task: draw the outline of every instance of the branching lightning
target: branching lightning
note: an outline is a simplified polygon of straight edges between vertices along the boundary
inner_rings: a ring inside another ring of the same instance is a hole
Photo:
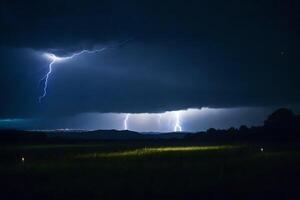
[[[45,82],[44,83],[43,93],[40,97],[39,95],[39,103],[41,103],[42,99],[45,98],[45,97],[47,93],[48,80],[50,75],[52,71],[52,66],[55,62],[55,59],[54,59],[50,62],[49,67],[49,69],[47,73],[47,74],[40,80]]]
[[[43,93],[40,97],[39,95],[39,102],[41,103],[42,100],[46,97],[47,93],[48,84],[49,76],[50,76],[52,72],[52,68],[55,63],[64,61],[68,60],[85,53],[90,54],[97,53],[106,50],[105,46],[104,48],[99,49],[95,50],[83,50],[77,53],[72,54],[71,56],[63,57],[56,56],[55,54],[49,53],[45,53],[44,56],[51,60],[48,67],[48,71],[45,76],[40,80],[45,82],[44,83]]]
[[[174,128],[174,132],[179,132],[177,131],[181,132],[182,130],[182,128],[180,124],[180,111],[176,111],[175,114],[176,119]]]
[[[126,114],[124,121],[124,130],[128,130],[128,120],[130,116],[130,114]]]
[[[86,50],[86,49],[76,53],[74,53],[70,56],[62,57],[56,56],[55,54],[51,53],[44,53],[44,56],[50,60],[51,62],[49,63],[48,70],[46,74],[41,80],[41,82],[44,82],[43,86],[43,92],[41,96],[39,96],[39,102],[41,103],[44,98],[45,98],[47,94],[48,82],[50,76],[52,72],[52,68],[54,64],[60,62],[69,60],[74,58],[83,54],[93,54],[101,52],[107,49],[108,49],[108,47],[104,47],[100,49],[90,50]],[[128,39],[124,41],[117,44],[119,46],[120,46],[128,42],[133,39]]]

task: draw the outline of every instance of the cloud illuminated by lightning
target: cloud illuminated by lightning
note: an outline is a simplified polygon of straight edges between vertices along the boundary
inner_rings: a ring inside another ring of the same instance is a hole
[[[121,114],[124,116],[123,121],[123,130],[129,130],[129,119],[130,119],[132,123],[131,130],[134,130],[137,125],[137,124],[144,125],[148,125],[146,124],[154,118],[151,119],[151,115],[156,117],[157,121],[154,126],[160,130],[162,127],[162,120],[167,119],[172,121],[172,125],[171,122],[169,125],[172,131],[177,132],[181,132],[183,129],[181,124],[181,120],[182,114],[186,111],[180,110],[176,111],[173,111],[161,113],[154,114],[144,113],[127,113]]]
[[[126,114],[124,121],[124,130],[128,130],[128,120],[130,116],[130,114]]]

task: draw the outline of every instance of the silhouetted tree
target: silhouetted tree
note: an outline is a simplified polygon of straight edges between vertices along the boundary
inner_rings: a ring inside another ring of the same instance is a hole
[[[249,132],[249,128],[245,125],[241,125],[239,129],[239,133],[242,134],[247,134]]]
[[[298,137],[299,137],[299,130],[300,124],[298,118],[291,110],[284,108],[280,108],[270,115],[264,123],[264,131],[269,134],[269,135],[274,137],[288,139],[292,139]]]
[[[214,128],[209,128],[206,132],[206,133],[211,134],[216,134],[217,132],[218,131]]]
[[[235,140],[254,141],[277,141],[275,142],[284,141],[293,141],[296,139],[300,139],[300,115],[295,115],[291,110],[284,108],[280,108],[274,112],[264,121],[264,125],[255,127],[248,128],[247,126],[243,125],[238,129],[232,127],[226,130],[219,130],[212,128],[208,129],[205,133],[194,134],[187,137],[191,138],[204,140],[217,141],[231,141]]]
[[[275,111],[275,112],[268,116],[267,120],[265,120],[264,125],[265,127],[280,128],[288,128],[289,124],[290,126],[292,122],[293,123],[295,116],[295,114],[290,110],[285,108],[281,108]]]
[[[232,127],[230,127],[227,131],[228,134],[233,135],[237,133],[238,131],[236,128]]]

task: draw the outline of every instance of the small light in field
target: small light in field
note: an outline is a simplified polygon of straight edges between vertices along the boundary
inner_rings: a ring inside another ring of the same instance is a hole
[[[21,161],[24,162],[25,160],[24,156],[23,158],[22,156]]]
[[[264,148],[260,148],[260,151],[263,152],[264,150]]]

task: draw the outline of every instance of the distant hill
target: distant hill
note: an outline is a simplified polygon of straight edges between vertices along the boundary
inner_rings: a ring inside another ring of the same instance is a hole
[[[144,137],[142,134],[132,131],[106,130],[98,130],[94,131],[76,132],[55,132],[47,133],[48,137],[55,138],[66,138],[73,139],[92,140],[115,140],[134,139],[143,139]]]
[[[37,141],[40,142],[44,141],[63,140],[135,140],[158,139],[181,139],[185,137],[188,133],[181,133],[176,132],[172,133],[140,133],[132,131],[124,130],[97,130],[93,131],[73,130],[44,130],[34,131],[12,130],[6,130],[2,129],[4,130],[0,130],[0,143],[11,142],[33,142]]]
[[[147,132],[143,133],[143,134],[148,136],[152,138],[163,139],[183,139],[187,134],[191,134],[192,133],[184,132],[170,132],[166,133],[154,132]]]
[[[48,136],[53,138],[54,137],[74,139],[93,140],[127,140],[138,139],[136,140],[145,139],[181,139],[185,137],[187,133],[177,133],[179,132],[173,133],[149,133],[145,134],[132,131],[124,130],[94,130],[96,131],[76,132],[52,132],[47,134]]]
[[[43,132],[34,132],[21,130],[5,129],[0,129],[0,143],[6,143],[25,142],[36,142],[45,141],[47,138],[47,134]]]

